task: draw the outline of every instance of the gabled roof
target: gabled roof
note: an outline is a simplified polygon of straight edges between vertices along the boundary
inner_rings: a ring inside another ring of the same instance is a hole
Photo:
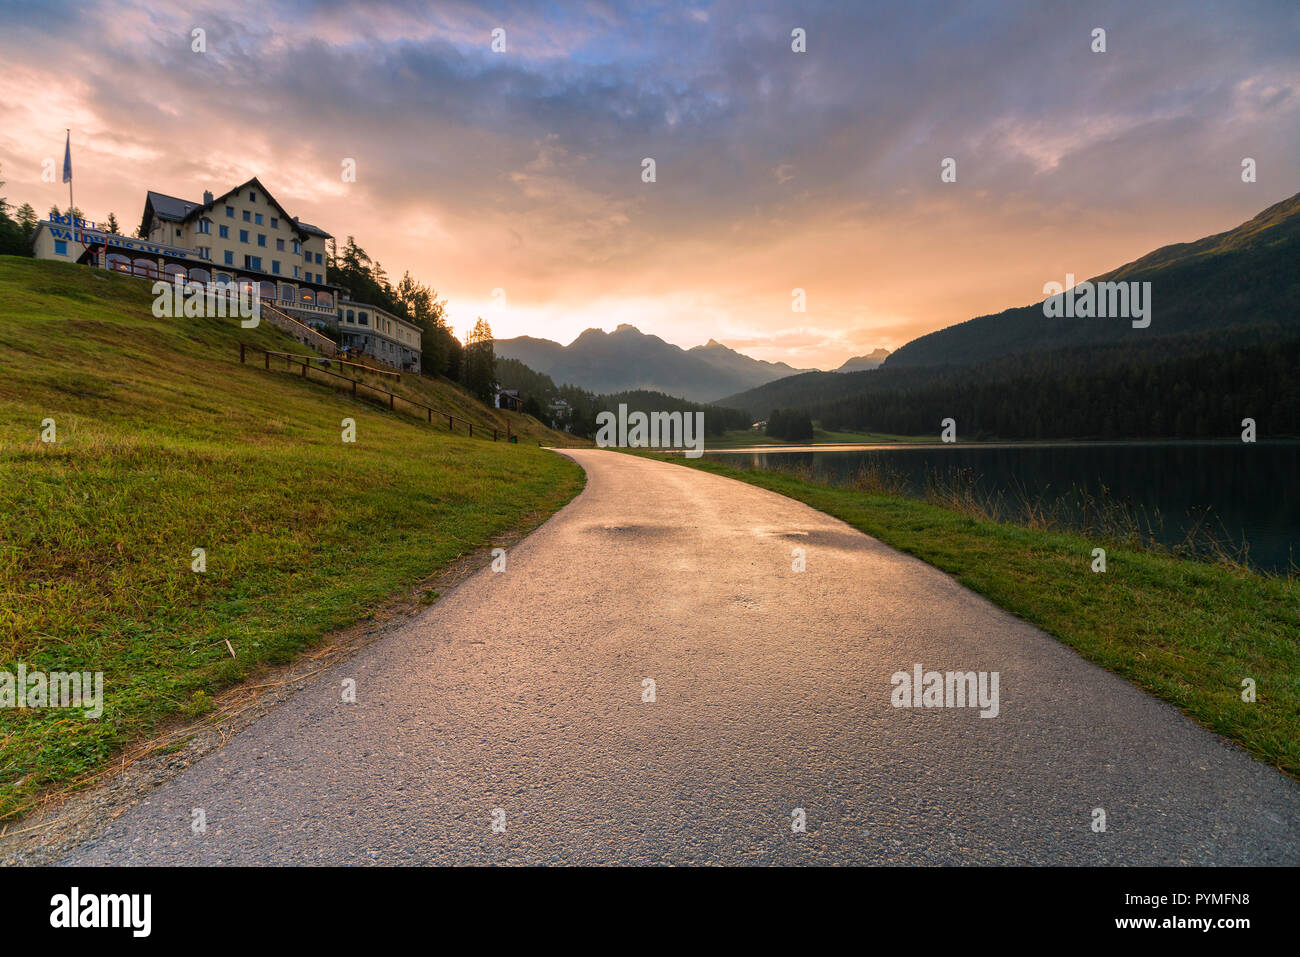
[[[146,195],[146,202],[142,218],[141,230],[146,231],[151,217],[174,222],[182,222],[199,204],[184,200],[171,196],[153,191],[148,191]]]
[[[253,178],[214,198],[206,204],[188,201],[153,191],[147,191],[146,203],[141,226],[142,230],[147,230],[151,214],[158,219],[176,222],[185,222],[215,208],[228,197],[251,187],[256,187],[279,212],[286,223],[290,223],[303,235],[315,235],[327,238],[334,238],[318,227],[303,223],[289,214],[257,177]]]

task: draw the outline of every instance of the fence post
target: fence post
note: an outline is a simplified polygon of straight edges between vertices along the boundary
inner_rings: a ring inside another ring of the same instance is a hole
[[[473,429],[472,422],[467,423],[468,427],[468,433],[469,437],[473,437]]]
[[[240,360],[241,364],[245,364],[245,343],[241,342],[240,345]]]
[[[493,441],[496,442],[497,440],[497,431],[494,427],[492,430],[493,436]]]
[[[308,363],[305,361],[303,361],[302,366],[302,377],[306,379],[307,375]]]
[[[394,394],[390,390],[389,394],[390,398],[390,410],[394,410]]]
[[[448,424],[449,430],[454,432],[453,418],[449,413],[447,417],[448,419]]]
[[[269,370],[270,353],[265,351],[264,351],[264,357],[265,367],[268,372]]]
[[[353,378],[352,383],[352,395],[355,400],[357,393],[357,380]]]
[[[432,409],[426,406],[427,412],[427,420],[430,425],[431,423]]]

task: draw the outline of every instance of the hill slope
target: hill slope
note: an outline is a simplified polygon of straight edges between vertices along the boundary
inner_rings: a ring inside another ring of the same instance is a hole
[[[871,370],[880,366],[891,353],[887,350],[880,347],[868,354],[850,358],[834,371],[841,373],[845,373]]]
[[[1047,318],[1040,303],[968,320],[911,341],[888,357],[884,369],[922,366],[967,365],[996,358],[1084,346],[1091,347],[1117,343],[1141,345],[1161,338],[1203,333],[1227,334],[1240,325],[1300,328],[1300,313],[1294,308],[1300,293],[1300,200],[1299,194],[1272,206],[1237,228],[1193,242],[1166,246],[1091,281],[1151,282],[1152,310],[1150,327],[1138,330],[1126,319]],[[1044,277],[1044,281],[1064,281],[1064,276]]]
[[[625,324],[608,334],[599,329],[588,329],[566,347],[555,342],[526,336],[495,341],[496,355],[519,360],[532,369],[550,377],[557,385],[572,385],[595,393],[612,393],[639,390],[657,391],[699,402],[711,402],[725,395],[799,372],[784,363],[770,363],[748,357],[712,340],[706,345],[686,350]]]
[[[528,440],[515,444],[449,434],[445,428],[364,404],[292,375],[238,363],[238,343],[299,353],[303,349],[267,327],[242,331],[234,320],[153,318],[149,282],[66,264],[0,256],[0,527],[0,671],[91,671],[104,675],[104,715],[87,721],[79,710],[0,708],[0,820],[22,807],[41,786],[63,784],[102,765],[117,748],[172,716],[202,714],[213,692],[263,663],[285,661],[329,631],[361,619],[390,596],[406,593],[450,562],[512,530],[531,526],[568,500],[583,484],[579,468]],[[505,421],[450,384],[405,378],[399,388],[486,425]],[[346,416],[356,422],[356,442],[344,444],[340,425]],[[45,419],[55,420],[55,443],[39,439]],[[192,571],[195,548],[205,549],[205,571]],[[513,430],[543,433],[514,416]]]
[[[1300,319],[1291,302],[1300,292],[1300,199],[1299,195],[1269,208],[1238,228],[1193,243],[1164,247],[1097,280],[1150,282],[1154,309],[1150,328],[1134,329],[1128,319],[1048,319],[1040,304],[974,319],[907,343],[874,371],[842,373],[813,372],[780,380],[720,400],[760,417],[785,407],[805,411],[825,429],[933,436],[944,418],[954,417],[967,438],[1205,438],[1238,435],[1244,417],[1256,418],[1264,435],[1300,435],[1300,386],[1289,372],[1300,355]]]

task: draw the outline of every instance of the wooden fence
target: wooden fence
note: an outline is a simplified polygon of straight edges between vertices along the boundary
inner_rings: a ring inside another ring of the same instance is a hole
[[[272,356],[284,360],[286,371],[293,371],[294,364],[298,366],[301,377],[310,380],[310,373],[320,373],[349,384],[352,398],[373,403],[378,395],[380,404],[386,404],[390,410],[397,411],[399,401],[409,407],[425,411],[427,423],[432,424],[435,416],[446,419],[449,431],[456,432],[456,423],[462,424],[470,438],[474,435],[473,423],[451,413],[431,407],[388,390],[330,370],[312,365],[313,360],[287,353],[262,349],[245,343],[239,343],[240,363],[246,363],[248,351],[261,352],[264,356],[264,368],[270,372]],[[491,432],[493,441],[497,441],[501,432],[496,428],[480,426],[480,433]],[[338,359],[320,358],[313,361],[323,364],[341,363]],[[512,434],[507,423],[505,434],[506,441],[513,441]],[[332,383],[325,383],[340,391],[348,391]]]

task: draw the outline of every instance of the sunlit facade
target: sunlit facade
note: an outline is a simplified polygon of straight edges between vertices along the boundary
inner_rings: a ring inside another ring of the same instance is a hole
[[[337,319],[336,303],[343,290],[328,283],[326,241],[331,236],[320,228],[291,217],[255,178],[217,197],[206,191],[200,204],[152,191],[147,193],[138,236],[129,237],[107,231],[95,223],[53,214],[38,226],[32,242],[35,257],[93,265],[144,278],[257,285],[262,300],[296,318],[334,326]]]

